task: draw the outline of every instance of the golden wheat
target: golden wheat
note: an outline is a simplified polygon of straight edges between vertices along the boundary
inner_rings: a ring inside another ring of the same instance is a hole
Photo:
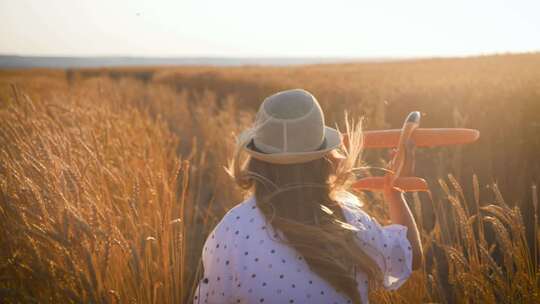
[[[485,147],[419,151],[420,174],[437,181],[430,196],[414,194],[410,202],[420,225],[425,251],[425,265],[397,293],[375,290],[369,295],[375,303],[411,303],[430,302],[453,303],[540,303],[538,256],[539,229],[537,188],[529,183],[536,174],[534,165],[516,177],[513,190],[503,178],[501,185],[489,182],[489,189],[479,182],[505,169],[494,163],[502,158],[492,152],[498,131],[508,138],[521,129],[500,131],[499,125],[531,122],[540,92],[533,89],[540,76],[539,55],[516,56],[379,64],[314,66],[287,68],[210,68],[41,71],[2,71],[0,82],[0,303],[29,302],[174,303],[188,302],[201,272],[199,260],[202,244],[209,231],[227,210],[242,198],[223,169],[234,149],[234,135],[250,123],[256,106],[264,96],[280,89],[301,86],[315,92],[327,112],[329,124],[343,122],[340,117],[345,109],[356,116],[364,115],[370,128],[398,127],[404,114],[412,108],[427,111],[426,126],[473,126],[481,128]],[[381,221],[386,222],[385,209],[378,196],[364,193],[365,207]],[[374,165],[384,165],[379,151],[366,151],[366,159]],[[512,146],[508,151],[517,153],[515,165],[531,159]],[[511,109],[507,100],[516,96],[521,99],[521,105]],[[486,102],[493,117],[483,117],[479,112],[487,107]],[[491,161],[492,167],[486,168],[478,155]],[[525,137],[535,152],[536,139]],[[471,191],[463,179],[472,178]],[[527,197],[520,191],[527,188]]]

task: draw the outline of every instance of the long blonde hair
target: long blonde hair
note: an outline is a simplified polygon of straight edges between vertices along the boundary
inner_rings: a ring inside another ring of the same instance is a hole
[[[240,150],[237,151],[234,159],[229,165],[229,171],[241,188],[254,191],[257,204],[268,222],[277,230],[282,232],[286,240],[282,240],[295,249],[305,260],[310,268],[339,292],[346,294],[355,303],[361,303],[361,298],[357,288],[354,271],[357,267],[363,271],[372,279],[381,280],[382,274],[374,261],[352,240],[355,232],[346,221],[340,203],[333,198],[336,192],[345,190],[354,177],[354,171],[359,162],[362,148],[362,130],[361,123],[350,122],[346,118],[346,126],[349,144],[320,159],[304,163],[285,165],[272,164],[251,158],[240,164]],[[335,161],[336,153],[342,157],[339,162]]]

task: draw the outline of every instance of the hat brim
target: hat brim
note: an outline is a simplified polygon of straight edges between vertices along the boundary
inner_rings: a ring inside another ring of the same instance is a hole
[[[264,153],[254,150],[250,145],[253,139],[253,133],[250,128],[240,134],[238,140],[244,150],[251,156],[262,161],[275,164],[287,164],[304,163],[321,158],[328,153],[337,148],[341,145],[342,141],[340,132],[330,127],[325,126],[325,146],[319,150],[306,152],[295,152],[273,153]]]

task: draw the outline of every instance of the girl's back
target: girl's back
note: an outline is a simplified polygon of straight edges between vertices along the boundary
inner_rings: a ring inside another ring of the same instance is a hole
[[[207,239],[202,254],[204,273],[194,296],[195,303],[368,303],[368,286],[379,285],[389,289],[399,288],[412,272],[413,256],[418,257],[419,250],[418,231],[405,201],[390,187],[385,188],[385,197],[390,200],[390,218],[397,224],[383,227],[363,211],[357,198],[344,190],[351,179],[359,160],[361,128],[353,125],[348,132],[350,147],[343,150],[340,133],[335,129],[325,126],[322,110],[313,95],[303,90],[288,90],[268,97],[260,107],[254,127],[247,130],[239,136],[237,152],[229,170],[240,187],[253,195],[228,212]],[[246,151],[250,157],[244,162],[240,161],[240,151]]]

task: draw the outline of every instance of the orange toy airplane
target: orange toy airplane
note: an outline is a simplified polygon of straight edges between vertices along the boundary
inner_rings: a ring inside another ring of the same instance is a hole
[[[371,131],[364,131],[364,148],[387,148],[398,147],[389,165],[390,175],[390,184],[395,188],[402,191],[412,192],[421,191],[429,191],[427,183],[424,179],[412,176],[414,171],[414,164],[410,159],[414,152],[414,147],[429,147],[471,143],[477,140],[480,134],[478,130],[458,128],[418,128],[421,116],[420,112],[415,111],[410,113],[406,119],[402,129],[398,129]],[[359,190],[382,191],[385,184],[385,177],[366,177],[355,182],[352,186],[354,190]],[[348,139],[345,135],[344,144],[348,146]]]

